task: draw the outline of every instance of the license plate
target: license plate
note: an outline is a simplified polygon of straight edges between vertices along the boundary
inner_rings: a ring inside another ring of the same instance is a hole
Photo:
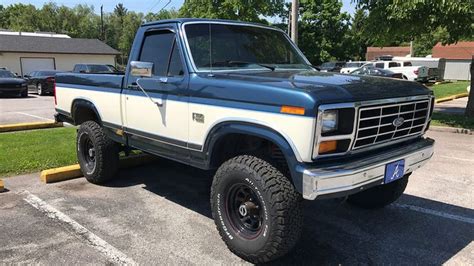
[[[386,165],[384,183],[386,184],[402,178],[404,175],[405,160],[400,160],[388,164]]]

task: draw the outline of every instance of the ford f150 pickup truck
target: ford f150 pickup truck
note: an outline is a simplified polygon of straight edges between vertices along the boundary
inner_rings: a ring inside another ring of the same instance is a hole
[[[250,262],[267,262],[287,253],[297,243],[302,227],[302,199],[346,198],[348,203],[365,208],[379,208],[390,204],[403,194],[411,173],[422,166],[432,157],[434,141],[423,136],[429,126],[434,99],[431,91],[420,84],[409,81],[318,72],[285,33],[278,29],[263,25],[219,20],[191,19],[178,19],[147,23],[140,27],[134,41],[125,75],[65,73],[57,75],[55,89],[57,120],[77,124],[77,155],[84,177],[92,183],[102,183],[116,176],[120,151],[136,149],[203,169],[215,170],[210,199],[213,218],[220,235],[231,251]]]

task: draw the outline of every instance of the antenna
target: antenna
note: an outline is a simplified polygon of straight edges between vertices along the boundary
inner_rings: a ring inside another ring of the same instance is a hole
[[[210,67],[210,75],[208,76],[214,76],[212,72],[212,23],[209,23],[209,57],[210,63],[209,61]]]

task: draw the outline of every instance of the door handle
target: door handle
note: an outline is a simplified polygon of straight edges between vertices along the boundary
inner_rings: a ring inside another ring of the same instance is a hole
[[[150,101],[158,107],[162,107],[163,105],[163,100],[161,99],[156,99],[159,101],[154,101],[148,94],[144,88],[140,85],[140,79],[137,79],[137,83],[136,87],[140,89],[147,97]]]

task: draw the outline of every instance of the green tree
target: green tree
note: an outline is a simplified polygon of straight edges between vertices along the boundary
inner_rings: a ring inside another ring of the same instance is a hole
[[[143,13],[128,12],[124,18],[124,24],[122,32],[121,31],[118,43],[118,48],[123,55],[127,58],[137,31],[144,19]]]
[[[382,45],[387,42],[395,40],[402,41],[408,41],[428,39],[434,39],[429,36],[436,36],[437,40],[444,44],[450,44],[465,39],[472,40],[474,35],[474,25],[473,21],[474,13],[474,1],[452,0],[418,0],[414,1],[398,0],[357,0],[358,6],[369,11],[368,22],[371,26],[368,32],[370,38],[376,43]],[[466,110],[466,115],[474,116],[474,94],[472,92]],[[433,42],[428,44],[432,46]]]
[[[350,17],[347,13],[341,12],[342,2],[335,0],[302,0],[300,4],[299,41],[298,39],[299,46],[310,61],[314,64],[319,64],[325,61],[334,60],[343,60],[351,57],[347,48],[351,45],[350,41],[347,37]]]
[[[366,54],[367,48],[371,43],[365,32],[370,25],[367,22],[367,12],[361,9],[357,9],[354,14],[351,20],[350,27],[347,38],[349,39],[349,43],[347,49],[349,49],[348,53],[352,56],[352,59],[359,60],[364,60]]]
[[[179,11],[181,17],[207,18],[220,19],[226,19],[266,23],[266,20],[261,16],[273,16],[282,12],[284,0],[186,0]]]
[[[41,30],[39,21],[40,21],[39,15],[36,8],[32,4],[27,5],[19,3],[21,4],[14,4],[9,6],[5,9],[4,14],[5,21],[3,22],[10,30],[19,31],[28,31],[32,32]]]
[[[367,33],[374,42],[382,45],[393,40],[402,41],[413,41],[417,36],[433,34],[438,31],[444,31],[445,34],[440,35],[440,41],[444,44],[453,43],[464,38],[472,38],[474,27],[473,23],[474,1],[450,0],[451,1],[441,0],[386,0],[382,1],[378,0],[357,0],[358,6],[369,11],[368,22],[371,26]]]

